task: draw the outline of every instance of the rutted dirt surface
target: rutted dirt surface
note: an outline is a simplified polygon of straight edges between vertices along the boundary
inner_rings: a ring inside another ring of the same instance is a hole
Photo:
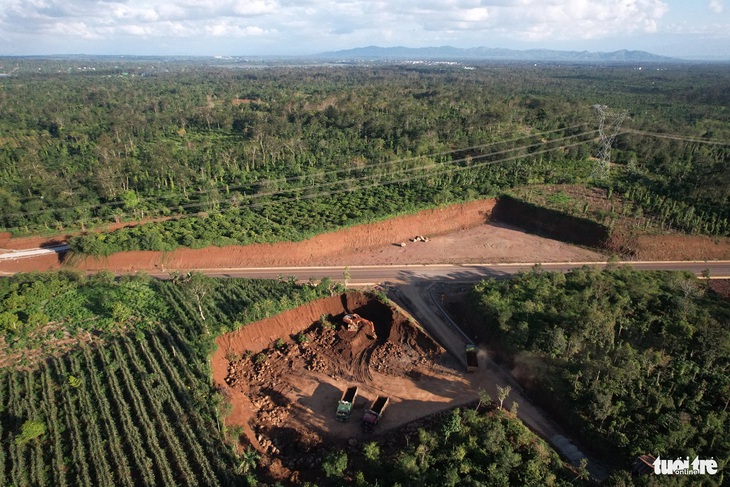
[[[311,468],[321,462],[323,448],[334,443],[356,444],[416,419],[476,399],[476,394],[457,363],[411,319],[398,309],[371,299],[363,293],[350,292],[345,295],[323,299],[219,338],[219,347],[212,359],[214,381],[232,401],[234,411],[226,420],[227,424],[242,426],[249,441],[288,473]],[[377,396],[389,396],[390,402],[374,434],[361,432],[359,423],[364,411]],[[349,422],[343,423],[334,419],[337,403],[343,391],[354,384],[360,388]],[[348,330],[341,320],[346,313],[356,313],[373,323]],[[334,327],[322,326],[318,320],[325,314]],[[284,341],[276,345],[276,338]]]

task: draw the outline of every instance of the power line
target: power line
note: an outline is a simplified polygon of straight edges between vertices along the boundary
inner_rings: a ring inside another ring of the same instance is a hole
[[[730,145],[730,141],[721,141],[705,139],[701,139],[679,135],[660,133],[651,132],[634,129],[625,129],[625,132],[633,133],[639,135],[675,140],[687,142],[714,145]]]
[[[250,187],[263,181],[271,183],[290,182],[310,178],[318,178],[349,171],[360,171],[425,158],[433,158],[465,151],[481,149],[495,145],[513,142],[532,137],[540,137],[557,132],[574,130],[588,124],[582,123],[573,126],[545,131],[514,138],[446,151],[368,164],[357,168],[349,167],[274,179],[261,179],[248,183],[227,187],[228,191]],[[93,205],[76,206],[75,209],[90,209],[117,206],[125,203],[122,199]],[[58,211],[52,207],[34,212],[17,212],[13,216],[36,214]],[[151,196],[138,199],[139,203],[166,199],[164,196]],[[191,194],[195,196],[203,196],[221,188],[217,187],[209,190],[202,190]]]
[[[368,169],[375,169],[397,163],[425,158],[426,159],[449,154],[482,148],[505,143],[517,141],[527,138],[539,137],[555,132],[574,129],[586,125],[582,124],[563,129],[556,129],[502,141],[427,155],[411,157],[367,165],[359,168],[346,168],[312,173],[284,178],[263,180],[271,183],[296,181],[309,178],[313,179],[350,171],[360,171]],[[549,143],[561,141],[590,134],[596,132],[593,130],[539,143],[524,145],[513,148],[451,160],[441,164],[450,164],[467,161],[469,157],[473,160],[536,147]],[[301,190],[336,184],[342,184],[342,179],[330,182],[304,187],[284,189],[268,193],[259,193],[247,197],[259,197],[270,196],[283,192]],[[6,217],[15,217],[44,214],[60,210],[56,208],[48,208],[40,210],[15,212],[4,215]],[[68,210],[87,210],[123,204],[123,200],[94,205],[78,206]],[[173,210],[179,208],[188,208],[210,204],[209,201],[164,207]],[[436,162],[429,165],[397,170],[395,173],[411,171],[426,167],[436,167]],[[236,186],[229,186],[228,190],[244,188],[263,182],[260,180],[255,182]],[[138,199],[144,201],[163,200],[163,196]],[[208,191],[195,193],[200,196],[211,193],[213,189]],[[358,177],[357,179],[372,178],[372,175]],[[225,201],[222,199],[217,202]]]
[[[516,155],[493,161],[487,161],[467,166],[447,167],[443,170],[430,172],[399,179],[375,182],[369,185],[357,184],[357,190],[367,189],[380,186],[408,182],[423,178],[442,175],[515,160],[547,153],[556,150],[565,149],[582,145],[586,142],[581,141],[573,143],[544,149],[527,154]],[[309,199],[343,193],[352,192],[350,187],[336,190],[297,196],[289,198],[252,203],[237,208],[255,208],[275,204],[285,203],[305,199]],[[209,204],[222,202],[227,200],[216,200],[212,201],[191,203],[183,206],[187,208],[194,208]],[[349,183],[360,183],[362,179],[354,178],[325,184],[330,185],[334,184],[345,185]],[[303,187],[266,194],[260,196],[269,196],[286,193],[294,190],[311,189],[322,185],[311,187]],[[591,133],[595,134],[598,130],[594,130],[580,135]],[[469,158],[465,158],[455,162],[465,162]],[[426,167],[408,168],[410,169],[423,169]],[[251,198],[257,197],[259,195],[252,195]],[[435,164],[428,167],[437,167]],[[178,207],[169,207],[170,210]]]
[[[528,155],[517,155],[494,161],[488,161],[468,166],[449,167],[442,171],[413,176],[406,178],[382,182],[378,182],[365,186],[358,186],[357,190],[367,189],[379,186],[408,182],[422,178],[429,177],[438,176],[449,173],[458,172],[470,169],[501,163],[550,152],[556,150],[565,149],[582,145],[586,141],[582,141],[533,152]],[[300,196],[281,200],[260,202],[249,205],[246,207],[258,207],[280,203],[284,203],[301,199],[307,199],[354,191],[346,187],[345,189]]]

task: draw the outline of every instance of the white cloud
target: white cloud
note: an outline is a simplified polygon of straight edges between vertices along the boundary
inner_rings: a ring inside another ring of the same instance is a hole
[[[630,37],[649,36],[670,32],[674,26],[686,21],[685,31],[713,28],[682,17],[676,11],[696,13],[697,9],[668,7],[674,0],[317,0],[0,0],[0,37],[17,46],[50,46],[62,50],[64,45],[80,46],[85,39],[103,40],[107,43],[88,43],[90,52],[102,45],[130,49],[140,46],[148,52],[173,46],[195,46],[202,51],[211,38],[217,39],[217,46],[228,45],[232,52],[240,46],[261,52],[313,52],[368,45],[398,45],[419,46],[445,44],[460,46],[497,45],[512,47],[516,45],[549,46],[553,43],[573,44],[581,41],[609,39],[619,42]],[[707,9],[700,9],[707,15],[724,12],[724,0],[708,0]],[[245,39],[246,43],[226,42]],[[7,48],[0,44],[0,54]]]
[[[279,4],[272,0],[192,0],[172,2],[168,1],[158,2],[142,0],[0,0],[0,32],[4,33],[6,38],[17,39],[44,36],[60,41],[64,39],[113,39],[117,36],[128,38],[192,37],[209,35],[234,37],[257,36],[273,31],[248,23],[251,19],[276,13]]]
[[[601,2],[586,0],[545,1],[535,0],[520,0],[511,5],[497,10],[499,23],[510,28],[517,33],[524,33],[533,40],[556,39],[560,40],[600,38],[610,36],[618,36],[636,32],[655,32],[659,23],[668,11],[668,5],[660,0],[608,0]]]

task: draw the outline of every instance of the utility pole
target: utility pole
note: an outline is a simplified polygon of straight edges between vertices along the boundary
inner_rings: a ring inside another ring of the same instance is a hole
[[[610,172],[611,152],[611,147],[619,132],[620,126],[628,114],[627,110],[611,110],[605,105],[597,104],[592,107],[599,113],[599,135],[601,142],[601,147],[597,155],[597,161],[593,173],[594,179],[604,179],[608,177]]]

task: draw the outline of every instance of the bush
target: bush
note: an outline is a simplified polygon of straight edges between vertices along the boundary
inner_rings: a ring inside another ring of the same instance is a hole
[[[347,455],[344,451],[330,452],[325,458],[323,462],[322,467],[325,473],[326,477],[330,478],[332,477],[341,478],[343,475],[348,463],[348,459]]]
[[[319,321],[320,325],[325,329],[333,330],[335,329],[335,325],[330,321],[329,317],[330,316],[326,314],[322,314]]]
[[[46,425],[42,421],[32,420],[26,420],[21,427],[21,433],[17,436],[15,440],[17,444],[22,445],[42,436],[46,431]]]

